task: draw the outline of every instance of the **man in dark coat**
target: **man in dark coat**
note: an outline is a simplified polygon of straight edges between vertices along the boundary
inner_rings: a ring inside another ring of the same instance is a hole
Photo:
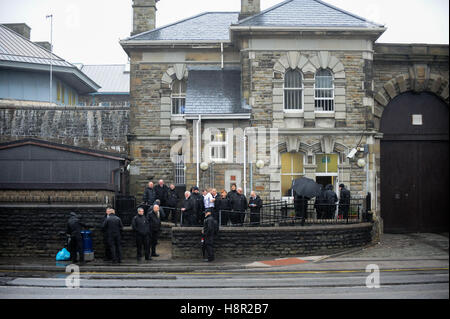
[[[326,217],[326,205],[325,190],[321,185],[320,190],[320,194],[316,197],[314,206],[317,214],[317,218],[319,219],[322,219]]]
[[[336,204],[338,201],[337,195],[336,194],[333,190],[333,186],[329,183],[325,188],[325,198],[326,218],[329,219],[333,219],[336,209]]]
[[[158,183],[154,188],[156,196],[156,199],[159,199],[160,201],[161,206],[166,207],[167,203],[167,197],[169,188],[164,184],[164,180],[160,179]]]
[[[103,242],[105,251],[104,260],[105,261],[112,261],[112,257],[110,248],[109,243],[108,235],[104,228],[103,230],[102,228],[103,236]],[[108,206],[103,220],[102,223],[108,218],[110,214],[110,209],[111,211],[112,207]]]
[[[215,259],[214,252],[214,238],[217,236],[218,232],[218,225],[217,221],[213,218],[211,211],[207,211],[205,214],[204,224],[202,234],[203,232],[205,249],[207,258],[203,260],[207,262],[211,262]]]
[[[237,224],[243,224],[245,219],[245,212],[248,206],[247,200],[244,194],[243,193],[241,188],[238,188],[236,194],[231,196],[231,203],[232,209],[231,220],[234,225]]]
[[[77,254],[79,254],[81,264],[84,263],[84,257],[83,244],[81,232],[83,227],[86,227],[86,225],[80,221],[79,216],[75,212],[71,212],[70,215],[67,226],[67,232],[70,236],[70,241],[69,250],[72,263],[77,263],[78,259]]]
[[[183,226],[195,226],[196,216],[194,210],[195,203],[190,192],[186,190],[185,194],[185,198],[183,202],[183,205],[181,209],[182,213],[182,222]]]
[[[123,225],[121,219],[115,215],[115,209],[110,209],[109,217],[105,219],[102,226],[108,237],[108,243],[111,251],[112,259],[112,263],[121,263],[122,258],[121,243],[121,233],[123,229]]]
[[[293,192],[294,196],[294,206],[296,218],[300,218],[302,227],[305,223],[305,222],[307,215],[308,205],[308,201],[310,198],[300,195],[298,195],[295,191]]]
[[[340,184],[339,187],[340,193],[339,202],[339,206],[338,210],[343,219],[347,219],[348,217],[349,210],[350,206],[350,200],[351,196],[350,191],[346,188],[344,184]]]
[[[156,257],[160,256],[156,253],[156,247],[158,243],[159,236],[161,229],[161,221],[160,208],[156,203],[153,207],[152,211],[149,212],[148,216],[149,222],[150,220],[151,238],[151,255],[152,257]]]
[[[177,221],[177,209],[179,201],[179,197],[174,185],[175,184],[171,184],[169,189],[167,193],[167,204],[168,210],[166,216],[168,217],[170,213],[171,217],[171,221],[176,225]]]
[[[147,208],[154,204],[154,203],[157,198],[156,199],[156,194],[153,182],[149,182],[147,187],[145,188],[143,196],[143,201],[147,206]]]
[[[194,213],[196,221],[195,222],[195,226],[199,226],[203,224],[204,214],[204,202],[202,194],[200,194],[199,189],[198,187],[194,187],[191,196],[193,198],[194,204]]]
[[[150,240],[151,232],[150,223],[148,219],[144,214],[144,209],[141,207],[138,208],[138,213],[133,219],[131,224],[132,228],[135,232],[136,237],[137,257],[137,262],[141,261],[142,257],[142,248],[144,248],[144,252],[145,260],[151,260],[150,253]]]
[[[252,226],[256,226],[259,225],[260,219],[260,210],[263,204],[261,198],[253,191],[252,190],[249,201],[250,215],[250,222]]]
[[[216,198],[215,204],[215,208],[219,215],[219,218],[221,226],[226,226],[228,222],[230,214],[231,209],[231,202],[230,198],[228,198],[226,190],[222,190],[221,196]]]

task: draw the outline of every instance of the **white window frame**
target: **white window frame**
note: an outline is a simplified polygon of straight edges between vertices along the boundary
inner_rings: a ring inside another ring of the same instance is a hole
[[[284,112],[289,113],[303,113],[304,111],[304,82],[303,75],[301,71],[297,69],[288,69],[286,73],[285,74],[285,79],[283,83],[283,108]],[[300,91],[300,93],[301,103],[300,108],[294,109],[287,109],[286,106],[286,91]],[[301,87],[293,88],[287,88],[285,87],[286,83],[286,75],[288,71],[297,72],[301,75],[300,76]]]
[[[177,116],[181,116],[185,114],[185,112],[181,110],[181,105],[176,106],[180,109],[180,113],[174,113],[174,106],[175,108],[174,102],[176,101],[180,101],[184,100],[184,108],[186,105],[186,92],[183,92],[182,89],[183,85],[178,86],[180,87],[180,88],[179,92],[175,92],[174,93],[173,88],[176,82],[178,81],[182,83],[184,82],[186,87],[187,85],[186,80],[174,80],[172,84],[171,101],[171,115]]]
[[[332,172],[328,172],[328,163],[327,161],[325,166],[326,168],[326,172],[322,173],[322,172],[320,173],[316,172],[316,176],[333,176],[337,177],[339,176],[339,172],[340,158],[339,153],[316,153],[314,157],[314,163],[317,163],[317,155],[337,155],[337,167],[338,169],[336,173]]]
[[[205,125],[205,129],[203,133],[204,149],[204,153],[203,157],[207,162],[222,163],[232,163],[233,155],[233,145],[234,141],[233,126],[232,124],[226,124],[222,123],[216,124],[209,123]],[[215,141],[211,141],[211,134],[213,134],[215,130],[224,130],[224,140],[219,142]],[[219,147],[221,148],[225,147],[225,153],[220,157],[212,157],[212,149],[218,149]]]
[[[314,108],[316,113],[334,113],[335,111],[335,84],[333,72],[328,69],[320,69],[316,72],[314,80]],[[317,78],[317,72],[320,70],[326,70],[330,73],[331,77],[332,84],[331,88],[316,88]],[[332,110],[326,110],[320,109],[316,107],[316,101],[331,101],[332,103]],[[317,92],[320,91],[328,91],[331,90],[332,95],[331,99],[330,97],[317,97]]]

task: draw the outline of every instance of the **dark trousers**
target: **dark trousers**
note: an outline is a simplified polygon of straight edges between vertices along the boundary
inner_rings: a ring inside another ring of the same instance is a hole
[[[151,254],[152,256],[156,254],[156,247],[158,243],[159,236],[159,232],[152,232],[150,241],[151,245]]]
[[[137,253],[137,257],[138,259],[142,258],[142,247],[144,250],[144,256],[147,261],[150,257],[150,234],[143,235],[138,233],[136,233],[136,241]]]
[[[172,223],[176,224],[177,222],[177,209],[172,207],[167,209],[167,217],[168,217],[170,213],[170,219]]]
[[[195,214],[193,213],[184,213],[183,216],[183,226],[196,226],[197,224],[197,218]]]
[[[215,259],[214,252],[214,239],[212,238],[205,238],[205,243],[204,241],[206,255],[205,257],[210,261],[214,260]]]
[[[227,211],[221,211],[219,212],[220,220],[220,225],[222,226],[226,226],[228,222],[229,218],[229,212]]]
[[[103,242],[105,251],[104,260],[112,260],[111,252],[109,244],[108,237],[106,233],[103,233]]]
[[[81,263],[82,262],[84,262],[84,257],[83,244],[81,234],[78,236],[71,236],[71,239],[69,249],[71,260],[73,263],[78,262],[78,258],[77,255],[79,255]]]
[[[259,225],[260,219],[260,214],[259,210],[251,211],[250,215],[250,219],[251,225]]]
[[[241,221],[241,212],[239,211],[234,211],[230,212],[230,217],[229,215],[232,224],[235,225],[240,223]]]
[[[113,262],[121,262],[122,258],[121,243],[121,236],[119,235],[111,235],[113,236],[108,236],[108,241],[111,253],[111,257]]]

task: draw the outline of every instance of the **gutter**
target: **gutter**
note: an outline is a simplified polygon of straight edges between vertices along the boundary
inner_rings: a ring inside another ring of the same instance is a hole
[[[204,120],[227,120],[238,119],[247,120],[251,118],[251,113],[245,113],[241,114],[215,114],[211,115],[207,114],[202,114],[201,117]],[[185,120],[198,120],[199,116],[198,114],[187,114],[189,115],[184,115]]]

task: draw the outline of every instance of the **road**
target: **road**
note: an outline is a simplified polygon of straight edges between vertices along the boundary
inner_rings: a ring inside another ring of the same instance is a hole
[[[366,283],[367,277],[372,274],[363,270],[341,271],[337,270],[325,271],[288,271],[284,270],[267,272],[263,271],[237,271],[195,274],[190,273],[160,274],[116,274],[100,273],[80,274],[80,288],[66,288],[66,274],[40,274],[18,273],[4,274],[0,279],[0,298],[55,299],[100,299],[104,298],[117,299],[153,298],[166,299],[203,299],[207,298],[224,299],[449,299],[448,268],[424,268],[415,270],[385,269],[380,270],[380,288],[367,288]]]

